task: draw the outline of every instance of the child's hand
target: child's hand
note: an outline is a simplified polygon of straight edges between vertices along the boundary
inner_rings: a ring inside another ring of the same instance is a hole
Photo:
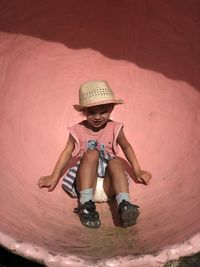
[[[142,183],[147,185],[152,177],[151,173],[150,173],[146,171],[140,170],[140,172],[136,174],[136,175],[138,182]]]
[[[48,187],[48,190],[49,192],[54,190],[59,180],[52,176],[44,176],[40,178],[38,182],[38,186],[41,188],[44,187]]]

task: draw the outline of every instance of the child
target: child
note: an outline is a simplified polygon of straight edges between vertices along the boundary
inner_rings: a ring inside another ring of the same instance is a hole
[[[64,169],[74,155],[77,159],[77,164],[68,170],[64,177],[62,186],[66,190],[73,196],[79,198],[79,206],[74,210],[79,216],[82,224],[90,228],[96,228],[100,227],[100,221],[98,212],[96,210],[95,202],[103,202],[115,196],[117,202],[119,214],[123,227],[134,225],[139,214],[139,207],[130,203],[129,192],[128,177],[121,161],[117,156],[117,147],[120,146],[125,156],[131,165],[134,173],[138,181],[147,184],[151,178],[151,174],[145,171],[141,170],[135,154],[124,134],[123,128],[123,124],[110,120],[110,116],[115,105],[119,104],[123,104],[123,100],[116,100],[111,88],[106,81],[90,81],[80,85],[79,96],[79,105],[74,105],[75,110],[83,113],[87,119],[69,128],[69,137],[66,146],[61,154],[55,167],[51,175],[40,178],[38,183],[39,187],[49,187],[48,191],[53,191],[62,175]]]

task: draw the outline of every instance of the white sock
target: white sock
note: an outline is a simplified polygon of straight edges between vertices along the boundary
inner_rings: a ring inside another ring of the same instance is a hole
[[[84,189],[80,191],[80,203],[83,204],[86,202],[91,200],[94,201],[94,189],[92,188],[87,188],[89,189]]]
[[[119,205],[122,201],[123,200],[125,200],[129,202],[130,200],[130,198],[129,193],[125,192],[119,192],[116,196],[115,198],[117,202],[118,207]]]

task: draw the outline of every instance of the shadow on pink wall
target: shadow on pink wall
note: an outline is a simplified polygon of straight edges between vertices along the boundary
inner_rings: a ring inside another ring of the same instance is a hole
[[[103,54],[107,57],[119,60],[126,60],[134,63],[141,68],[148,69],[156,72],[161,73],[171,79],[181,80],[191,84],[199,91],[200,85],[198,68],[199,66],[199,28],[200,22],[199,15],[200,5],[199,1],[183,1],[175,4],[171,1],[149,1],[143,0],[139,1],[135,0],[115,1],[98,0],[90,1],[69,1],[61,0],[57,1],[53,0],[38,2],[31,0],[28,3],[24,0],[20,0],[10,3],[8,8],[7,1],[3,0],[0,4],[1,13],[0,24],[0,30],[9,33],[22,34],[40,38],[52,42],[57,42],[62,43],[68,47],[74,49],[79,49],[90,48]]]

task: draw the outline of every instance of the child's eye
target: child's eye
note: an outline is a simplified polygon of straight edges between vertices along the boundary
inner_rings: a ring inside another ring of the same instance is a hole
[[[88,111],[87,114],[90,115],[95,115],[95,112],[93,111]]]
[[[103,110],[99,112],[94,111],[90,110],[92,111],[87,111],[87,115],[89,116],[93,116],[97,114],[98,113],[102,115],[107,113],[108,111],[107,110]]]

